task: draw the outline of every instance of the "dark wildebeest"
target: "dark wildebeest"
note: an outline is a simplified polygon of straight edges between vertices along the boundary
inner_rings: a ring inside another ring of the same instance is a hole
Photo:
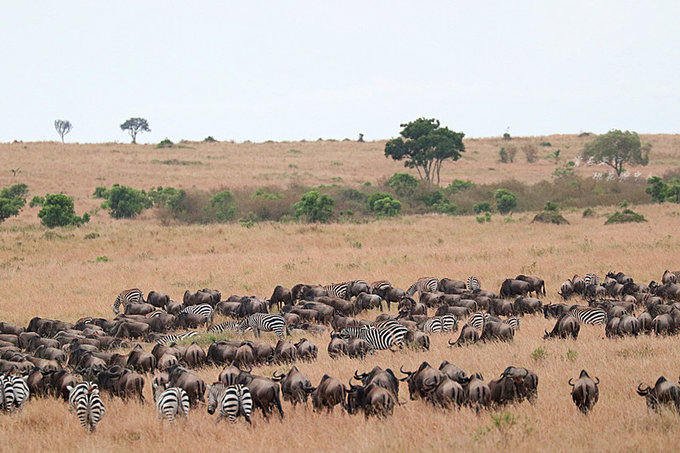
[[[168,295],[163,293],[154,291],[149,291],[147,298],[147,302],[155,307],[160,308],[165,308],[170,300]]]
[[[350,358],[358,358],[362,359],[366,357],[367,354],[375,352],[374,351],[370,344],[366,340],[359,338],[349,338],[347,345],[347,352]]]
[[[366,292],[361,292],[356,298],[354,303],[356,312],[378,308],[383,311],[382,299],[379,295],[375,294],[370,294]]]
[[[279,339],[274,349],[274,361],[281,364],[284,363],[291,363],[297,360],[297,355],[298,351],[294,344],[285,340]]]
[[[299,359],[305,361],[310,362],[316,360],[318,355],[318,347],[307,339],[302,337],[299,342],[295,344],[297,351],[297,355]]]
[[[573,282],[569,279],[562,283],[562,284],[558,293],[565,301],[575,294],[575,291]]]
[[[468,383],[469,377],[466,372],[457,366],[445,360],[440,365],[439,370],[446,376],[462,385]]]
[[[430,338],[426,333],[418,331],[409,330],[406,334],[404,338],[404,342],[408,345],[416,349],[429,350],[430,348]]]
[[[568,313],[563,313],[557,321],[554,327],[550,333],[545,331],[544,339],[557,337],[564,339],[571,335],[573,339],[577,339],[580,328],[580,323],[575,317]]]
[[[499,294],[501,298],[510,298],[514,296],[526,296],[531,289],[531,285],[527,282],[522,280],[512,279],[505,279],[502,284],[500,289]]]
[[[516,381],[517,391],[520,398],[520,401],[526,398],[530,403],[533,403],[537,397],[538,377],[534,372],[525,368],[509,366],[503,372],[500,376],[508,376],[513,378],[520,377],[522,381]]]
[[[295,365],[285,374],[277,374],[274,370],[272,381],[280,383],[283,399],[290,402],[295,406],[299,403],[307,403],[308,396],[314,391],[314,387],[312,386],[311,382],[307,376],[299,371]]]
[[[450,340],[448,342],[450,346],[461,346],[465,344],[473,344],[479,341],[479,334],[477,329],[465,323],[462,328],[459,337],[456,342],[452,343]]]
[[[138,343],[128,354],[127,367],[144,373],[153,371],[156,368],[157,362],[156,358],[150,353],[145,352],[142,348]]]
[[[425,381],[428,381],[427,389],[437,388],[443,377],[443,373],[433,367],[427,362],[422,362],[418,369],[415,371],[406,371],[400,366],[400,371],[407,376],[399,380],[407,382],[411,401],[420,398],[422,398],[426,395],[425,388]]]
[[[280,399],[280,389],[278,384],[270,379],[262,376],[252,376],[250,372],[242,371],[239,377],[239,384],[247,386],[251,393],[254,408],[258,408],[262,411],[264,418],[268,418],[274,407],[278,410],[281,420],[284,416]]]
[[[680,411],[680,386],[673,382],[666,380],[664,376],[660,376],[656,382],[654,388],[647,387],[642,389],[642,384],[638,384],[637,393],[641,396],[645,396],[648,409],[658,411],[663,406],[670,406],[677,411]]]
[[[527,282],[531,285],[531,290],[530,288],[529,293],[533,292],[537,297],[541,295],[545,296],[546,294],[545,285],[544,280],[538,277],[532,276],[528,276],[521,274],[515,277],[516,280],[521,280]]]
[[[204,396],[206,389],[206,385],[199,375],[193,371],[183,368],[178,365],[167,370],[168,376],[168,387],[179,387],[186,391],[189,398],[191,407],[194,407],[198,401],[204,402]]]
[[[480,408],[484,408],[488,407],[491,401],[490,398],[490,390],[488,385],[484,382],[481,374],[475,372],[469,379],[465,386],[466,398],[467,405],[474,406],[476,411],[479,412]]]
[[[486,321],[483,323],[482,332],[480,338],[481,341],[500,341],[509,342],[513,341],[514,335],[514,329],[508,324],[502,322]]]
[[[340,380],[324,375],[318,385],[311,394],[312,403],[314,411],[319,411],[324,407],[326,408],[328,413],[333,412],[334,407],[339,404],[344,404],[346,396],[346,387]]]
[[[277,285],[274,290],[272,295],[269,301],[269,310],[271,311],[275,304],[280,312],[284,305],[292,305],[293,303],[292,295],[291,290],[280,285]]]
[[[336,334],[331,334],[331,338],[327,349],[329,357],[335,359],[343,355],[348,355],[348,344],[340,335]]]
[[[366,419],[370,416],[385,417],[392,415],[395,403],[395,399],[391,392],[375,384],[370,384],[367,386],[355,386],[350,383],[350,388],[347,392],[347,402],[345,408],[349,414],[355,414],[359,409],[363,409]]]
[[[517,315],[533,314],[542,312],[542,302],[538,299],[530,297],[519,297],[514,301],[513,306],[513,313]]]
[[[596,381],[591,378],[585,370],[582,370],[578,379],[572,383],[573,377],[568,380],[569,385],[573,387],[571,393],[572,399],[579,410],[585,414],[591,410],[598,400],[599,394],[598,386],[600,381],[599,378],[595,377]]]
[[[201,347],[196,344],[196,342],[192,342],[192,343],[186,350],[183,355],[183,358],[189,368],[197,368],[201,367],[205,365],[207,361],[207,356],[205,352]]]
[[[465,401],[465,392],[463,387],[457,382],[444,375],[438,385],[434,384],[434,378],[425,379],[423,392],[425,395],[424,399],[428,401],[435,406],[446,408],[449,408],[452,404],[458,407],[462,406]]]
[[[367,373],[358,374],[358,370],[355,371],[353,379],[360,381],[365,386],[372,384],[380,386],[388,390],[397,398],[399,394],[399,381],[394,374],[391,369],[388,368],[384,370],[381,367],[377,366]]]

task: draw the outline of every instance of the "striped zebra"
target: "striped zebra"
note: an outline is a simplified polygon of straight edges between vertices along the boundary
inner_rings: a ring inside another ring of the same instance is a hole
[[[251,394],[247,386],[237,384],[237,385],[226,386],[221,383],[216,383],[209,387],[208,402],[208,411],[211,415],[217,409],[218,414],[216,422],[219,422],[223,417],[228,417],[231,422],[235,423],[237,416],[242,415],[248,423],[251,423],[250,417],[253,405]]]
[[[0,375],[0,410],[7,412],[13,412],[15,405],[14,388],[9,376]]]
[[[347,300],[348,299],[349,283],[347,282],[342,282],[344,283],[330,284],[322,287],[327,293],[329,297],[334,297]]]
[[[340,333],[342,337],[347,339],[352,338],[359,338],[367,341],[373,350],[382,350],[391,349],[395,345],[402,347],[404,342],[404,337],[407,331],[405,327],[399,324],[400,328],[393,326],[382,328],[377,328],[373,326],[352,327],[344,328]]]
[[[520,319],[516,317],[510,317],[504,320],[502,322],[511,326],[515,332],[520,330]]]
[[[241,321],[227,321],[219,324],[215,325],[208,329],[208,333],[222,333],[226,331],[235,331],[239,333],[243,333],[243,330],[241,328]],[[252,329],[249,327],[245,329],[247,330]]]
[[[214,311],[213,307],[209,304],[200,304],[186,307],[182,309],[179,313],[186,313],[197,314],[203,316],[212,322],[214,315]]]
[[[380,280],[378,281],[372,282],[370,285],[373,294],[378,294],[392,287],[392,283],[386,280]]]
[[[598,286],[599,284],[599,279],[597,275],[596,274],[588,273],[587,275],[586,273],[583,279],[585,283],[586,287],[591,286]]]
[[[393,319],[389,319],[387,320],[374,322],[370,325],[380,330],[389,331],[391,335],[395,338],[395,342],[402,346],[404,337],[408,331],[406,327],[397,321]]]
[[[11,383],[13,388],[14,398],[14,409],[21,409],[28,399],[30,395],[30,391],[27,384],[28,375],[22,376],[15,375],[13,376],[9,376],[8,378]]]
[[[577,318],[580,323],[594,325],[600,325],[605,324],[607,318],[607,314],[603,309],[591,307],[576,307],[569,310],[573,316]]]
[[[472,276],[467,278],[466,282],[466,286],[468,290],[474,293],[475,292],[479,291],[481,288],[481,284],[480,279],[474,276]]]
[[[168,334],[161,337],[155,342],[158,344],[165,345],[169,345],[173,343],[177,343],[185,339],[198,335],[198,332],[193,331],[189,331],[182,334]]]
[[[81,424],[87,431],[93,432],[99,422],[105,414],[105,408],[99,394],[99,390],[97,385],[91,382],[84,382],[78,384],[74,387],[69,386],[66,388],[70,391],[69,400],[70,409],[75,409],[76,413]]]
[[[154,397],[159,420],[164,418],[174,423],[176,417],[187,417],[190,408],[190,404],[188,395],[184,389],[177,387],[172,387],[165,390],[156,384],[154,384]]]
[[[457,328],[457,322],[456,318],[452,315],[445,315],[441,316],[436,316],[427,320],[423,325],[422,330],[427,333],[438,333],[455,331]]]
[[[420,295],[424,292],[436,292],[439,284],[439,279],[432,277],[422,277],[419,279],[408,288],[407,292],[407,296],[412,297],[417,291]]]
[[[120,308],[122,304],[123,312],[125,308],[128,304],[135,303],[139,303],[144,302],[143,294],[141,290],[137,288],[125,290],[118,295],[114,302],[112,306],[114,315],[118,315],[121,310]]]
[[[279,314],[256,313],[246,317],[240,321],[240,328],[242,332],[250,328],[253,330],[255,336],[259,337],[261,331],[267,331],[274,332],[279,339],[284,339],[284,332],[288,330],[284,318]]]

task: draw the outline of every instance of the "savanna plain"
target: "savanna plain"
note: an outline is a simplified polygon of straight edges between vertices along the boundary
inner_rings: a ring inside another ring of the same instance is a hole
[[[24,182],[34,195],[62,192],[74,197],[76,212],[91,211],[93,220],[78,228],[49,230],[39,225],[36,208],[26,207],[19,216],[0,224],[0,320],[26,326],[34,315],[72,322],[84,316],[112,317],[111,304],[119,292],[128,288],[163,291],[178,301],[186,289],[216,288],[225,298],[232,294],[269,297],[276,284],[291,287],[297,283],[325,284],[356,279],[371,281],[386,279],[404,289],[422,275],[455,278],[480,277],[482,288],[497,292],[503,279],[522,273],[540,276],[547,283],[544,304],[560,302],[559,284],[576,274],[624,271],[642,283],[660,279],[664,269],[678,270],[680,208],[675,204],[647,204],[633,206],[648,222],[604,226],[605,216],[617,210],[616,206],[594,206],[595,216],[583,217],[580,209],[562,210],[570,225],[531,223],[534,213],[525,211],[479,224],[473,216],[422,215],[355,223],[314,224],[259,222],[246,229],[239,222],[203,225],[162,224],[152,209],[131,220],[115,220],[98,207],[102,201],[91,197],[95,186],[118,183],[144,189],[160,185],[190,188],[284,186],[293,182],[328,185],[340,176],[348,186],[383,180],[404,167],[383,157],[384,142],[314,142],[245,144],[227,143],[189,143],[184,147],[157,150],[152,145],[29,143],[0,144],[0,186]],[[644,399],[634,392],[638,384],[652,385],[661,374],[675,382],[680,374],[680,352],[678,336],[606,339],[603,326],[583,326],[577,340],[542,340],[543,332],[555,323],[540,316],[525,316],[513,343],[489,343],[451,349],[446,342],[459,334],[432,334],[430,351],[379,351],[363,360],[327,357],[328,336],[306,336],[320,348],[318,361],[296,364],[316,385],[325,373],[347,382],[356,370],[367,371],[374,367],[414,370],[425,360],[437,368],[443,359],[490,380],[511,365],[532,369],[539,376],[538,400],[477,413],[469,408],[441,410],[419,400],[409,402],[407,386],[402,382],[395,414],[385,419],[365,419],[362,415],[350,416],[337,406],[333,414],[314,413],[311,407],[284,405],[285,418],[266,421],[256,410],[251,427],[244,422],[216,424],[203,405],[190,412],[188,419],[171,425],[158,420],[152,402],[151,375],[146,375],[145,405],[104,397],[107,413],[94,434],[85,432],[64,402],[53,399],[31,399],[20,413],[0,417],[0,450],[4,452],[49,451],[436,451],[480,449],[487,451],[676,451],[680,436],[680,415],[668,411],[648,412]],[[466,153],[459,162],[444,164],[442,183],[458,178],[479,182],[500,181],[510,176],[527,184],[549,179],[556,164],[545,161],[501,165],[497,162],[499,139],[466,140]],[[654,144],[649,167],[630,170],[660,175],[680,165],[679,136],[642,136]],[[571,402],[568,378],[576,378],[582,368],[600,379],[600,401],[586,417]],[[529,141],[549,140],[562,149],[566,159],[576,157],[586,139],[567,135],[515,139]],[[208,384],[216,381],[220,368],[207,366],[198,372]],[[290,366],[256,366],[254,373],[269,376]],[[168,166],[158,162],[174,160],[201,164]],[[374,320],[378,310],[360,314],[361,318]],[[264,332],[260,340],[275,343],[275,336]],[[586,176],[594,169],[579,167],[576,171]],[[14,177],[9,168],[21,169]]]

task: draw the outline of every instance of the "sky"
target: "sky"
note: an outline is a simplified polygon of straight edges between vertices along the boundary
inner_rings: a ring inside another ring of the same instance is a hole
[[[120,0],[112,1],[4,1],[0,62],[0,142],[58,140],[53,120],[67,119],[74,125],[67,142],[127,142],[130,138],[119,126],[129,117],[143,117],[149,120],[151,132],[138,136],[138,142],[155,143],[167,137],[173,140],[201,140],[210,135],[219,140],[277,141],[356,138],[362,132],[368,141],[397,137],[402,124],[420,117],[438,118],[443,125],[472,137],[545,135],[586,131],[600,133],[613,129],[634,130],[640,133],[677,133],[680,128],[680,2],[674,1],[404,1],[188,1]]]

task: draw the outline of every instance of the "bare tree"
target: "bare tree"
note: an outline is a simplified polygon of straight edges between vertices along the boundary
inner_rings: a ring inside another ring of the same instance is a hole
[[[69,133],[72,129],[72,124],[67,120],[55,120],[54,125],[57,132],[60,136],[62,140],[62,143],[64,143],[64,136]]]

